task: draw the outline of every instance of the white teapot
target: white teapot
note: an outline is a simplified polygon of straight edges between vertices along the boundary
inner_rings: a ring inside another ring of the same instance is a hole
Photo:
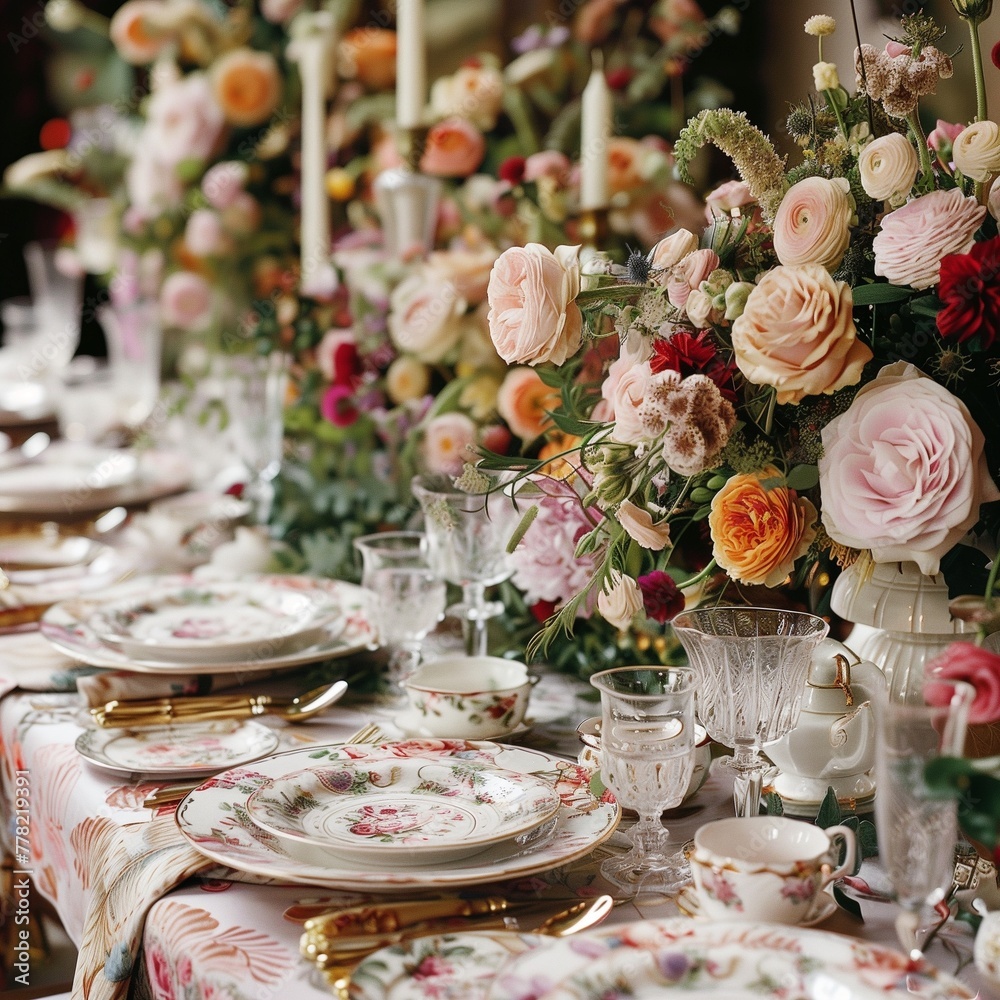
[[[875,762],[875,731],[871,700],[876,690],[885,688],[885,677],[875,663],[860,660],[849,648],[831,638],[820,644],[812,658],[798,722],[793,730],[779,740],[765,746],[765,752],[782,772],[772,783],[782,800],[786,814],[814,817],[829,787],[833,787],[841,805],[851,811],[863,811],[872,804],[876,785],[869,773]]]

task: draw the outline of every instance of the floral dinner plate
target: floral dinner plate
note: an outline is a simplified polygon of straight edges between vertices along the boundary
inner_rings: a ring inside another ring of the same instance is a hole
[[[869,1000],[904,996],[914,1000],[967,1000],[973,996],[962,984],[922,962],[916,962],[893,950],[839,934],[793,927],[726,922],[703,922],[681,919],[644,921],[605,929],[573,938],[557,939],[512,958],[498,972],[488,992],[489,1000],[531,996],[535,1000],[601,1000],[622,995],[619,988],[626,983],[630,1000],[653,1000],[678,994],[693,1000],[704,997],[751,1000],[769,997],[779,1000],[815,1000],[824,996],[841,1000]]]
[[[266,756],[278,746],[279,738],[275,732],[254,721],[219,720],[209,722],[130,729],[87,729],[76,740],[76,750],[91,763],[113,772],[154,776],[183,775],[193,777],[212,774],[224,768],[253,761]]]
[[[590,773],[575,763],[539,751],[493,743],[456,740],[415,740],[376,747],[356,745],[303,748],[271,756],[249,767],[233,768],[203,783],[182,801],[175,815],[180,831],[198,850],[219,863],[265,877],[327,888],[388,892],[427,888],[465,886],[519,878],[560,867],[589,853],[613,833],[621,815],[616,802],[598,800],[590,790]],[[561,800],[554,833],[522,850],[512,850],[503,843],[459,861],[411,868],[378,866],[339,856],[310,844],[293,854],[285,842],[255,824],[246,807],[251,794],[277,779],[305,768],[345,760],[363,761],[370,755],[383,760],[386,750],[401,759],[436,752],[444,759],[486,764],[544,779],[555,789]]]
[[[318,845],[338,854],[380,864],[407,865],[456,860],[478,852],[492,844],[512,839],[521,847],[532,841],[532,835],[560,810],[561,800],[551,783],[542,778],[438,753],[400,758],[390,746],[381,756],[372,752],[360,761],[338,760],[281,777],[251,794],[246,808],[257,825],[282,837]]]
[[[324,628],[315,642],[299,650],[272,653],[250,658],[241,658],[211,663],[133,657],[103,642],[90,625],[91,616],[109,603],[141,599],[151,586],[201,586],[205,581],[190,574],[136,579],[103,591],[99,597],[80,597],[59,602],[47,610],[41,619],[41,633],[54,647],[78,661],[100,667],[146,673],[202,673],[219,674],[277,670],[317,661],[345,656],[376,646],[376,631],[366,615],[366,592],[357,586],[343,582],[306,577],[283,576],[276,578],[286,582],[297,581],[303,593],[324,595],[338,605],[342,614],[328,630]]]

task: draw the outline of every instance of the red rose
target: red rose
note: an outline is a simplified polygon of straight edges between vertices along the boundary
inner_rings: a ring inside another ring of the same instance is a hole
[[[646,575],[638,577],[637,582],[643,597],[645,613],[652,619],[662,624],[672,619],[685,609],[685,600],[674,580],[665,572],[657,570]]]
[[[511,156],[502,162],[498,171],[498,175],[500,179],[506,181],[512,185],[516,185],[520,184],[524,177],[526,160],[523,156]]]
[[[938,295],[945,307],[937,314],[937,328],[943,337],[956,339],[961,343],[979,336],[981,349],[988,350],[1000,334],[1000,236],[975,244],[968,254],[949,254],[941,260]]]
[[[975,688],[976,693],[969,715],[970,724],[992,723],[1000,721],[1000,655],[967,642],[957,642],[950,645],[927,665],[924,692],[925,701],[932,705],[948,705],[952,691],[947,685],[935,684],[936,680],[964,681]]]

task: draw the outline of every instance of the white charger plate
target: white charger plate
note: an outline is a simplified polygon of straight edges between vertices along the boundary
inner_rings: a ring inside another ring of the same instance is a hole
[[[615,984],[627,981],[630,1000],[654,1000],[677,993],[691,1000],[710,997],[732,1000],[758,1000],[762,997],[834,997],[838,1000],[868,1000],[901,996],[916,1000],[969,1000],[974,994],[955,979],[891,949],[835,933],[778,925],[674,919],[644,921],[603,929],[574,938],[549,939],[541,946],[510,959],[499,968],[486,995],[491,1000],[530,995],[537,1000],[598,1000],[615,994]]]
[[[506,840],[523,847],[559,810],[562,803],[552,784],[539,777],[466,760],[430,748],[423,756],[399,757],[391,746],[357,761],[344,759],[283,776],[249,796],[247,812],[259,826],[284,838],[319,846],[337,854],[375,864],[408,866],[458,860]]]
[[[557,790],[562,801],[552,836],[520,852],[503,845],[488,848],[472,857],[445,865],[407,868],[375,868],[308,844],[293,855],[287,843],[255,824],[246,808],[251,794],[278,778],[322,761],[361,760],[380,749],[367,746],[308,747],[275,755],[246,768],[230,769],[193,790],[179,805],[175,817],[182,835],[203,854],[221,864],[264,877],[320,887],[361,891],[404,892],[419,888],[458,887],[506,880],[549,871],[584,856],[613,834],[621,815],[617,803],[598,800],[590,790],[590,772],[573,762],[535,750],[486,742],[451,740],[417,740],[388,745],[399,758],[424,754],[431,748],[469,762],[480,762],[543,778]]]
[[[76,749],[87,760],[100,767],[117,773],[140,774],[152,777],[180,776],[197,777],[215,773],[221,769],[251,762],[272,753],[279,743],[279,737],[273,730],[253,721],[218,720],[205,722],[131,729],[86,729],[76,740]]]
[[[302,576],[264,576],[235,580],[207,581],[166,579],[161,583],[152,579],[146,592],[121,602],[109,601],[94,612],[87,624],[102,641],[137,659],[168,660],[183,663],[256,659],[294,651],[312,644],[325,631],[332,635],[342,614],[332,594],[317,588]]]
[[[298,576],[305,591],[312,589],[324,593],[339,605],[343,617],[329,630],[324,629],[314,644],[295,651],[208,664],[194,661],[183,663],[169,660],[134,658],[102,642],[89,623],[92,615],[106,603],[139,598],[151,585],[178,584],[199,584],[204,581],[190,575],[178,575],[169,577],[139,578],[106,590],[98,597],[83,596],[59,602],[44,612],[40,626],[42,635],[57,649],[78,661],[96,666],[142,673],[188,673],[221,674],[276,670],[348,655],[377,646],[377,633],[366,613],[367,592],[357,586],[343,582]]]

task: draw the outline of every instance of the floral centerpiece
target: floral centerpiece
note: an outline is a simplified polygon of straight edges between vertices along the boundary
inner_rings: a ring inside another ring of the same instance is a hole
[[[921,126],[918,102],[954,72],[935,21],[920,14],[903,18],[899,36],[880,50],[858,43],[854,93],[842,86],[838,68],[822,58],[822,40],[836,29],[833,17],[814,15],[804,27],[819,43],[814,96],[788,113],[787,129],[803,153],[790,168],[746,117],[725,109],[702,111],[683,131],[673,151],[683,178],[700,148],[711,143],[731,157],[740,176],[708,196],[712,220],[701,233],[678,229],[645,254],[630,255],[626,271],[578,258],[575,248],[507,250],[494,267],[488,292],[490,330],[500,355],[511,364],[531,366],[561,397],[551,416],[563,448],[558,472],[552,455],[486,456],[483,468],[519,468],[525,512],[514,553],[547,546],[543,513],[554,497],[572,497],[580,527],[572,539],[574,571],[538,641],[542,646],[594,610],[622,630],[642,621],[668,622],[687,602],[757,596],[754,589],[828,583],[831,568],[859,559],[912,560],[925,575],[975,561],[974,543],[996,552],[998,525],[1000,318],[995,302],[1000,204],[1000,128],[987,117],[977,31],[990,5],[956,3],[976,45],[978,107],[971,124],[941,124],[928,137]],[[472,491],[486,487],[472,468],[463,480]]]

